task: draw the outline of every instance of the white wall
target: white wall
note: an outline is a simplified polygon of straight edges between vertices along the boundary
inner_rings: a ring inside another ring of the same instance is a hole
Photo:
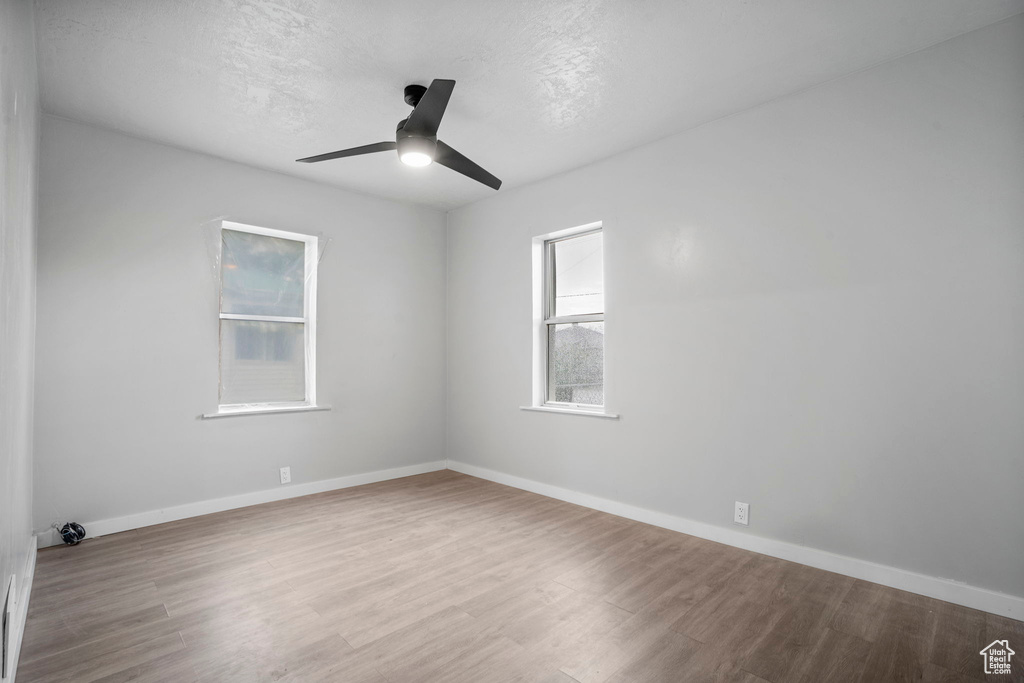
[[[440,212],[367,197],[44,115],[41,160],[35,525],[41,531],[55,520],[95,521],[278,487],[278,467],[291,466],[293,485],[444,459],[445,313],[445,217]],[[318,308],[318,400],[333,411],[198,420],[200,413],[215,412],[218,400],[217,285],[200,225],[219,216],[264,227],[322,234],[331,240],[320,262]]]
[[[448,456],[453,460],[706,523],[731,527],[734,500],[751,503],[751,525],[746,532],[1024,597],[1024,210],[1024,15],[918,53],[565,174],[450,213],[448,236]],[[604,220],[607,294],[607,398],[619,421],[519,411],[531,398],[531,236]]]
[[[14,642],[18,645],[27,603],[30,574],[34,565],[35,544],[32,533],[32,430],[36,259],[36,202],[39,112],[31,2],[20,0],[0,0],[0,183],[0,610],[12,575],[17,577],[19,607],[15,616]]]

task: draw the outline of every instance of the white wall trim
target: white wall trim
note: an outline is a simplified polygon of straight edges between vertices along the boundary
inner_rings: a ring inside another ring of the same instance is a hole
[[[13,654],[10,683],[14,683],[17,676],[17,670],[20,658],[20,651],[26,626],[29,602],[36,564],[37,553],[29,547],[28,559],[24,573],[17,576],[17,586],[18,594],[13,626],[14,630],[11,641]]]
[[[90,538],[218,512],[345,488],[416,475],[446,469],[446,463],[443,459],[431,462],[285,486],[226,497],[142,512],[105,520],[81,521]],[[37,534],[37,544],[39,548],[59,545],[61,541],[54,529]]]
[[[704,523],[544,483],[449,459],[446,463],[451,470],[630,519],[778,558],[860,579],[1018,620],[1024,620],[1024,598],[988,590],[952,580],[926,575],[805,546],[759,536],[746,532]]]

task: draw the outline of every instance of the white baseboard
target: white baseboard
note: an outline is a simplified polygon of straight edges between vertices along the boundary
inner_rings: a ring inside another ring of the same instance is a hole
[[[988,590],[963,583],[913,572],[812,548],[700,522],[619,502],[448,459],[448,469],[509,486],[660,527],[809,566],[833,572],[1018,620],[1024,620],[1024,598]]]
[[[36,564],[36,552],[29,548],[27,566],[22,574],[17,576],[16,590],[18,591],[16,609],[13,616],[14,630],[11,641],[12,645],[13,662],[12,662],[10,683],[14,683],[17,676],[17,669],[20,657],[20,652],[26,625],[29,603]]]
[[[90,538],[213,513],[334,490],[346,488],[446,469],[446,461],[439,460],[431,462],[358,474],[258,491],[227,497],[202,501],[102,520],[82,521]],[[61,540],[54,529],[37,534],[37,546],[41,548],[60,544]]]

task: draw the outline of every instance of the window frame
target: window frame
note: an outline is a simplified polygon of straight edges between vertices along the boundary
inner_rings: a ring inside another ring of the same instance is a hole
[[[535,237],[533,241],[534,255],[534,366],[533,409],[609,416],[606,411],[608,401],[606,380],[604,384],[604,401],[602,405],[565,402],[552,400],[549,394],[549,371],[550,363],[549,332],[552,325],[591,322],[605,322],[607,312],[561,316],[555,315],[556,281],[554,250],[557,243],[591,234],[602,233],[602,260],[604,255],[603,222],[596,222]],[[607,367],[606,358],[602,358],[603,378]],[[605,277],[601,286],[605,288]]]
[[[222,221],[219,235],[228,230],[304,243],[304,272],[303,317],[223,313],[223,274],[220,272],[218,304],[218,326],[225,320],[240,320],[264,322],[303,323],[305,399],[301,401],[274,401],[255,403],[221,404],[221,359],[223,351],[220,345],[221,332],[218,331],[218,414],[220,415],[318,409],[316,398],[316,305],[318,258],[318,240],[317,236],[227,221]],[[219,250],[224,245],[221,237],[218,241]]]

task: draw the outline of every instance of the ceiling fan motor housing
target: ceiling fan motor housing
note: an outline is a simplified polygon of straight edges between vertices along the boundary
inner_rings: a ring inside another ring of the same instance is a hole
[[[416,153],[420,153],[428,155],[432,159],[435,157],[437,136],[424,136],[411,134],[405,131],[404,126],[407,120],[404,120],[399,123],[396,133],[397,151],[400,158],[403,154]]]

